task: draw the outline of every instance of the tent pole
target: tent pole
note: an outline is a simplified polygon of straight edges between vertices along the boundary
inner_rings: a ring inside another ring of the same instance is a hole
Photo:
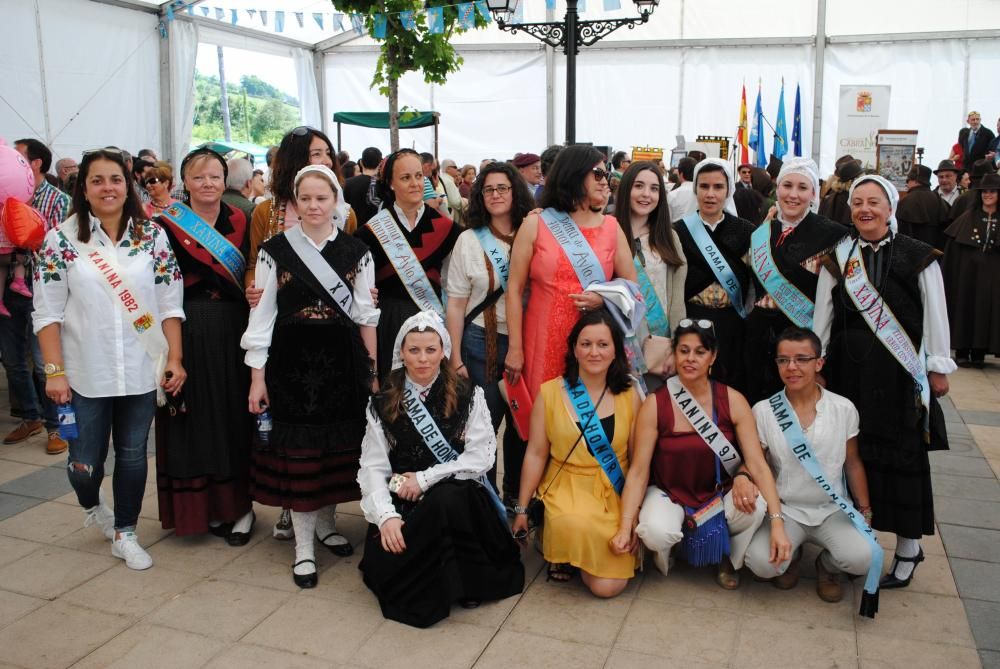
[[[171,85],[172,67],[169,47],[171,38],[170,27],[168,27],[167,37],[159,39],[159,75],[160,105],[162,109],[170,111],[160,116],[160,125],[161,139],[160,154],[165,160],[174,164],[179,164],[176,157],[172,155],[175,145],[173,139],[173,114],[175,113],[172,102],[172,89]],[[161,22],[166,22],[166,16],[164,12],[160,17]]]
[[[337,129],[336,133],[337,141],[337,151],[343,150],[341,135],[341,122],[337,120]]]
[[[320,129],[327,134],[328,126],[328,105],[326,97],[325,82],[325,56],[323,53],[313,50],[313,70],[316,83],[320,110]],[[340,143],[338,136],[338,150],[343,149],[339,145]]]
[[[812,149],[811,154],[814,161],[819,165],[821,156],[822,123],[823,82],[825,61],[825,50],[827,38],[826,33],[826,16],[827,0],[818,0],[814,57],[813,115]]]
[[[39,73],[44,121],[45,144],[50,147],[52,143],[50,115],[45,68],[45,53],[43,45],[42,24],[40,13],[39,0],[35,0],[35,15],[37,42],[39,65]]]
[[[435,161],[438,161],[439,147],[439,118],[435,112],[434,117],[434,151]]]

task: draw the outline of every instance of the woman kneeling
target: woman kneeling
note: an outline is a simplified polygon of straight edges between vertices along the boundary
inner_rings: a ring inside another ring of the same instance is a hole
[[[456,601],[467,607],[521,593],[525,575],[518,548],[507,527],[502,503],[485,478],[496,457],[496,440],[483,390],[458,377],[447,361],[452,350],[450,337],[437,313],[424,311],[404,321],[393,348],[392,369],[381,392],[369,404],[358,479],[363,497],[360,506],[371,525],[361,566],[366,585],[377,595],[384,617],[417,627],[427,627],[449,616],[451,604]]]
[[[619,496],[629,467],[632,422],[640,401],[628,375],[629,368],[622,335],[605,309],[585,313],[569,334],[564,375],[543,384],[533,407],[528,448],[522,469],[520,496],[513,528],[517,536],[527,530],[526,505],[536,490],[544,506],[543,555],[550,564],[549,578],[559,581],[568,581],[577,568],[590,591],[598,597],[615,597],[635,574],[636,561],[632,553],[614,554],[609,543],[619,522]]]

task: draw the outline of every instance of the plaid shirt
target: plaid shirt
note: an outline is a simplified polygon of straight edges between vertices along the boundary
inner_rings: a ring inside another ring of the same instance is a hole
[[[45,221],[47,231],[60,224],[67,218],[71,204],[70,196],[56,188],[43,178],[40,186],[36,189],[33,200],[32,205],[42,216]]]

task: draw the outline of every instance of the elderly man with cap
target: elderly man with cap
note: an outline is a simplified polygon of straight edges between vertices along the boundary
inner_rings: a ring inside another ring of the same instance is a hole
[[[953,205],[962,192],[958,185],[958,178],[961,172],[953,160],[941,160],[937,169],[933,172],[937,179],[938,185],[933,191],[950,206]]]
[[[542,188],[542,176],[541,159],[539,155],[532,153],[518,153],[513,158],[512,163],[518,170],[527,183],[532,194],[537,199],[540,197]]]
[[[821,202],[818,213],[836,222],[852,227],[849,197],[848,194],[853,183],[864,171],[861,162],[855,158],[838,164],[835,171],[837,182],[831,186],[830,190]]]
[[[930,190],[931,169],[926,165],[913,165],[907,175],[907,193],[900,201],[896,214],[900,232],[920,240],[940,250],[944,248],[944,240],[943,231],[951,221],[950,205]]]

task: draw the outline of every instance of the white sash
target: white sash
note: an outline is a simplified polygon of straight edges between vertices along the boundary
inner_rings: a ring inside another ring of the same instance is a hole
[[[161,385],[163,378],[168,350],[168,344],[162,329],[162,325],[142,301],[141,293],[129,283],[127,275],[116,262],[114,252],[106,253],[106,249],[77,242],[74,242],[81,254],[81,259],[85,260],[97,270],[102,279],[101,284],[113,302],[121,308],[154,366],[157,404],[163,407],[166,403],[166,395]]]
[[[351,317],[351,311],[353,303],[353,294],[351,290],[338,274],[329,264],[319,251],[306,237],[299,225],[285,231],[285,236],[291,248],[325,290],[340,307],[349,320]],[[345,234],[340,230],[337,234]]]
[[[695,432],[715,454],[731,476],[737,472],[742,462],[741,458],[737,450],[694,398],[681,383],[678,376],[673,376],[667,380],[666,385],[673,401],[683,414],[690,422]]]
[[[367,224],[382,247],[406,290],[421,311],[434,311],[444,318],[445,309],[433,288],[432,284],[412,248],[403,235],[392,215],[387,209],[383,209],[370,220]]]

